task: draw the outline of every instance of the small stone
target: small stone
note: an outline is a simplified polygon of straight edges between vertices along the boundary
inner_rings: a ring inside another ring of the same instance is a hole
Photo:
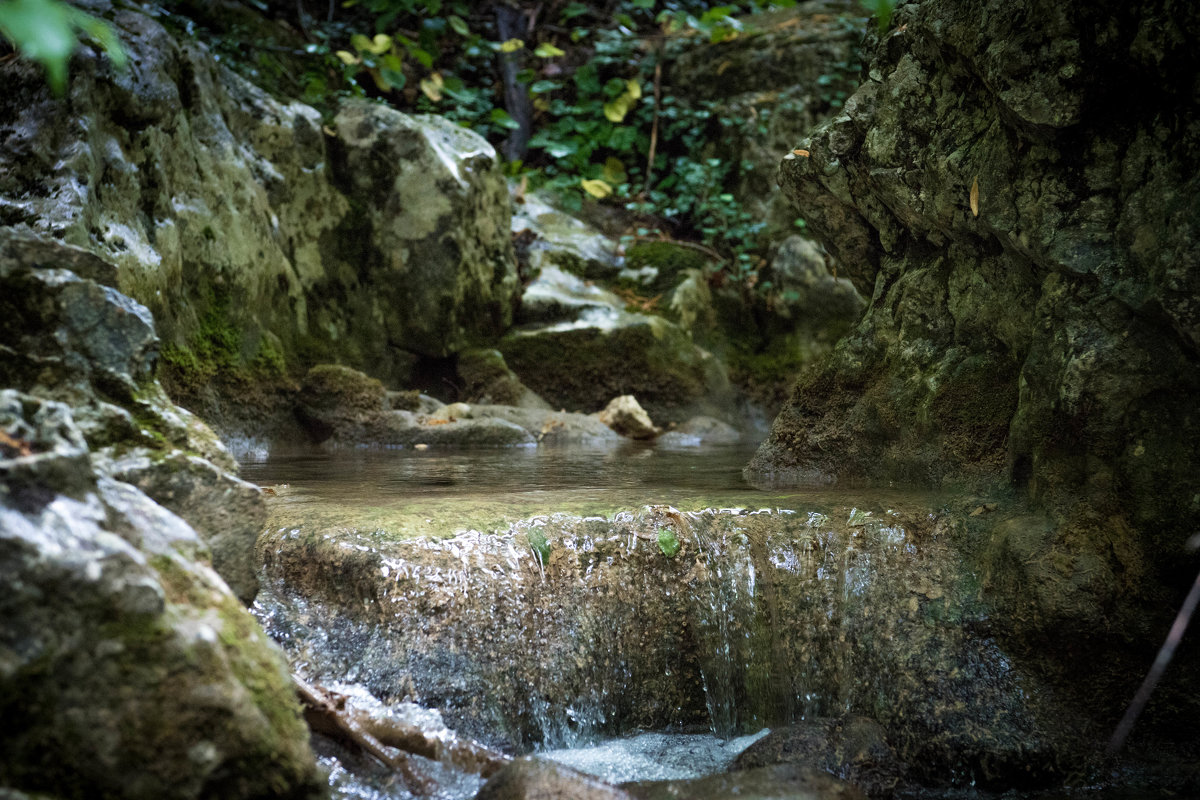
[[[611,400],[605,409],[597,414],[597,418],[621,435],[635,439],[652,439],[660,433],[660,429],[655,426],[646,412],[633,395],[622,395]]]

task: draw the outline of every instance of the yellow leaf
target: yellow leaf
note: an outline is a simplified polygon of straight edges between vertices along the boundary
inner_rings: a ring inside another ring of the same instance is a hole
[[[532,103],[534,109],[543,112],[549,112],[551,105],[549,100],[543,95],[538,95],[533,98]]]
[[[969,200],[970,208],[973,216],[978,217],[979,213],[979,190],[978,175],[974,179],[970,189]]]
[[[811,154],[809,150],[803,149],[794,149],[792,152],[794,155],[802,157],[810,157]]]
[[[392,40],[390,36],[381,33],[376,35],[366,48],[370,52],[376,55],[380,55],[388,51],[392,45]]]
[[[604,180],[611,184],[620,184],[625,182],[627,177],[626,168],[622,161],[614,157],[608,157],[605,163],[603,173]]]
[[[627,94],[623,94],[616,99],[605,104],[603,108],[604,114],[607,119],[614,123],[618,123],[622,122],[630,109],[632,101]]]
[[[641,98],[642,94],[642,90],[638,81],[631,79],[627,81],[625,94],[626,94],[634,101]]]
[[[598,199],[602,199],[612,194],[613,190],[612,186],[605,181],[593,179],[592,180],[584,179],[580,181],[582,188],[590,195]]]
[[[335,54],[342,62],[348,66],[351,66],[360,63],[361,59],[345,50],[338,50]]]
[[[512,38],[500,44],[500,51],[503,53],[512,53],[517,51],[524,47],[524,43],[522,39]]]
[[[350,41],[353,48],[360,52],[369,51],[372,46],[372,41],[362,34],[352,34]]]
[[[420,80],[420,87],[423,93],[432,101],[437,102],[441,100],[442,96],[441,90],[444,85],[444,81],[440,73],[434,72],[428,78]]]

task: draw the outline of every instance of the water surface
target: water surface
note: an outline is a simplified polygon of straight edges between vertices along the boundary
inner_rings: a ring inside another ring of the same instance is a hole
[[[841,505],[878,508],[936,502],[928,492],[887,487],[823,488],[785,492],[756,490],[741,473],[757,447],[755,443],[670,449],[631,441],[614,447],[561,446],[476,449],[350,449],[280,454],[243,464],[242,476],[277,493],[272,506],[273,524],[305,523],[327,526],[385,529],[394,534],[445,536],[467,528],[491,532],[521,519],[554,513],[609,517],[616,511],[650,505],[669,505],[685,511],[709,507],[788,508]]]

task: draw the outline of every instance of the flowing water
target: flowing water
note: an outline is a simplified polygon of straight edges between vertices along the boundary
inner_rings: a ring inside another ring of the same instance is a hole
[[[937,520],[947,498],[887,486],[766,492],[747,484],[740,471],[754,450],[749,445],[671,450],[629,443],[613,448],[521,448],[478,450],[356,450],[283,454],[243,464],[243,477],[274,490],[268,529],[260,541],[267,579],[256,613],[302,671],[318,680],[357,682],[379,698],[415,700],[441,712],[460,733],[517,753],[530,750],[613,781],[691,778],[722,771],[766,727],[862,711],[902,734],[901,745],[964,784],[984,765],[1036,763],[1043,756],[1041,731],[1025,709],[1030,689],[992,639],[972,632],[987,627],[977,579],[954,555]],[[404,797],[403,787],[359,782],[335,752],[325,754],[339,797]],[[479,784],[435,776],[445,798],[467,798]]]

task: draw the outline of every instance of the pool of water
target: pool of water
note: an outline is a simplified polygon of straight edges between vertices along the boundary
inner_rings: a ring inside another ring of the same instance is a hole
[[[549,513],[609,516],[617,511],[651,505],[669,505],[684,511],[710,507],[787,508],[840,504],[882,508],[891,505],[934,504],[938,499],[927,492],[893,487],[825,487],[790,491],[758,490],[743,477],[742,470],[755,451],[756,443],[671,449],[631,442],[612,447],[561,446],[553,447],[472,449],[375,449],[292,452],[242,464],[242,477],[271,489],[276,498],[271,509],[276,522],[386,529],[398,535],[446,536],[463,529],[496,530],[518,520]]]

